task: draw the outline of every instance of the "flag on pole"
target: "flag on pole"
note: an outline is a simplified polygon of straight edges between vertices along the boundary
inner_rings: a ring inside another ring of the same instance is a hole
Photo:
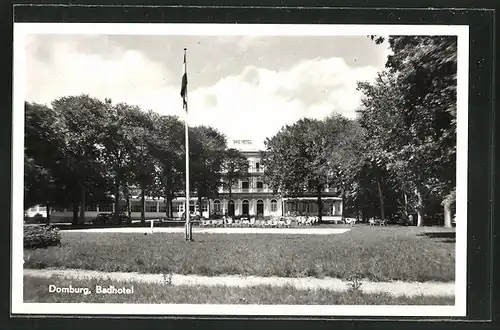
[[[185,212],[186,216],[185,221],[186,221],[185,228],[185,239],[188,241],[192,241],[192,227],[190,221],[190,203],[189,170],[189,134],[188,115],[187,92],[187,80],[186,57],[186,48],[184,48],[184,73],[182,78],[181,91],[180,95],[183,99],[183,107],[186,112],[185,125],[185,132],[186,154],[186,197]]]
[[[180,94],[183,99],[183,105],[186,109],[185,110],[187,111],[187,106],[186,108],[187,102],[187,79],[186,60],[186,49],[184,49],[184,72],[182,78],[181,86],[181,90]]]

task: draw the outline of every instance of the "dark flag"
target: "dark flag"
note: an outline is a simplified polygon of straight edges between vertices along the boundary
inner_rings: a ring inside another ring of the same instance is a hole
[[[186,104],[187,106],[187,80],[186,61],[186,49],[184,49],[184,73],[182,77],[181,90],[180,94],[183,99],[183,106],[187,109]]]

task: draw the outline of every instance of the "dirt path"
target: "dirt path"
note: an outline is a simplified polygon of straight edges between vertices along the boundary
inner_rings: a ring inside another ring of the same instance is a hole
[[[193,228],[193,233],[224,234],[290,234],[319,235],[326,235],[341,234],[350,230],[350,228]],[[67,232],[107,233],[151,233],[151,228],[147,227],[119,227],[117,228],[103,228],[81,229],[67,230]],[[175,228],[169,227],[158,227],[153,229],[153,233],[184,233],[184,228],[180,227]]]
[[[174,285],[178,286],[183,285],[192,285],[215,286],[220,285],[238,287],[242,287],[262,285],[285,286],[292,286],[298,289],[324,289],[334,291],[345,291],[349,287],[349,283],[335,278],[293,278],[242,276],[218,276],[212,277],[195,275],[161,274],[149,274],[114,272],[106,272],[72,269],[24,269],[24,275],[34,277],[51,278],[52,276],[76,279],[108,279],[123,282],[161,283]],[[361,280],[362,284],[360,288],[364,293],[384,292],[397,296],[405,295],[410,297],[422,295],[445,296],[454,296],[455,292],[455,282],[404,282],[400,281],[388,282],[373,282],[366,280]]]

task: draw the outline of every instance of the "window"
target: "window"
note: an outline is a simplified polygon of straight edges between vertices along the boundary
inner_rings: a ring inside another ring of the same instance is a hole
[[[145,208],[145,212],[157,212],[157,202],[155,201],[146,201]]]
[[[95,205],[89,204],[91,205],[86,205],[86,211],[93,212],[97,211],[97,206]]]
[[[159,212],[165,213],[167,210],[167,206],[165,200],[164,202],[160,202],[159,207]]]
[[[242,181],[242,189],[248,189],[249,187],[249,182],[247,181]]]
[[[243,200],[242,205],[242,215],[248,215],[249,213],[249,201],[247,200]]]
[[[178,212],[183,213],[184,211],[184,203],[174,203],[173,208],[174,212]]]
[[[264,204],[262,200],[258,200],[257,203],[257,215],[263,215],[264,213]]]
[[[190,213],[192,213],[196,212],[196,205],[194,201],[192,201],[191,200],[189,209]]]
[[[141,202],[139,201],[131,201],[131,212],[141,212]]]
[[[99,212],[112,212],[113,210],[113,205],[111,204],[105,204],[103,205],[99,205]]]
[[[259,162],[256,162],[255,167],[257,172],[260,171],[260,166]]]
[[[259,181],[258,181],[256,186],[258,189],[262,189],[263,187],[263,182]]]
[[[202,212],[207,212],[208,210],[208,201],[207,203],[203,203],[202,201]]]
[[[235,214],[235,205],[233,200],[230,200],[228,203],[228,215],[230,216],[234,216]]]
[[[219,200],[215,200],[214,203],[214,211],[216,212],[220,212],[221,210],[221,202]]]
[[[272,201],[271,199],[271,212],[276,212],[277,210],[277,201],[273,199]]]

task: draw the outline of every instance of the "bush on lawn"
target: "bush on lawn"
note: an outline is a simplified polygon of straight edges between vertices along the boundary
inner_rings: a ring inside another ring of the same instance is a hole
[[[61,241],[61,236],[58,228],[47,226],[24,226],[24,248],[29,249],[46,248],[50,246],[59,246]]]

